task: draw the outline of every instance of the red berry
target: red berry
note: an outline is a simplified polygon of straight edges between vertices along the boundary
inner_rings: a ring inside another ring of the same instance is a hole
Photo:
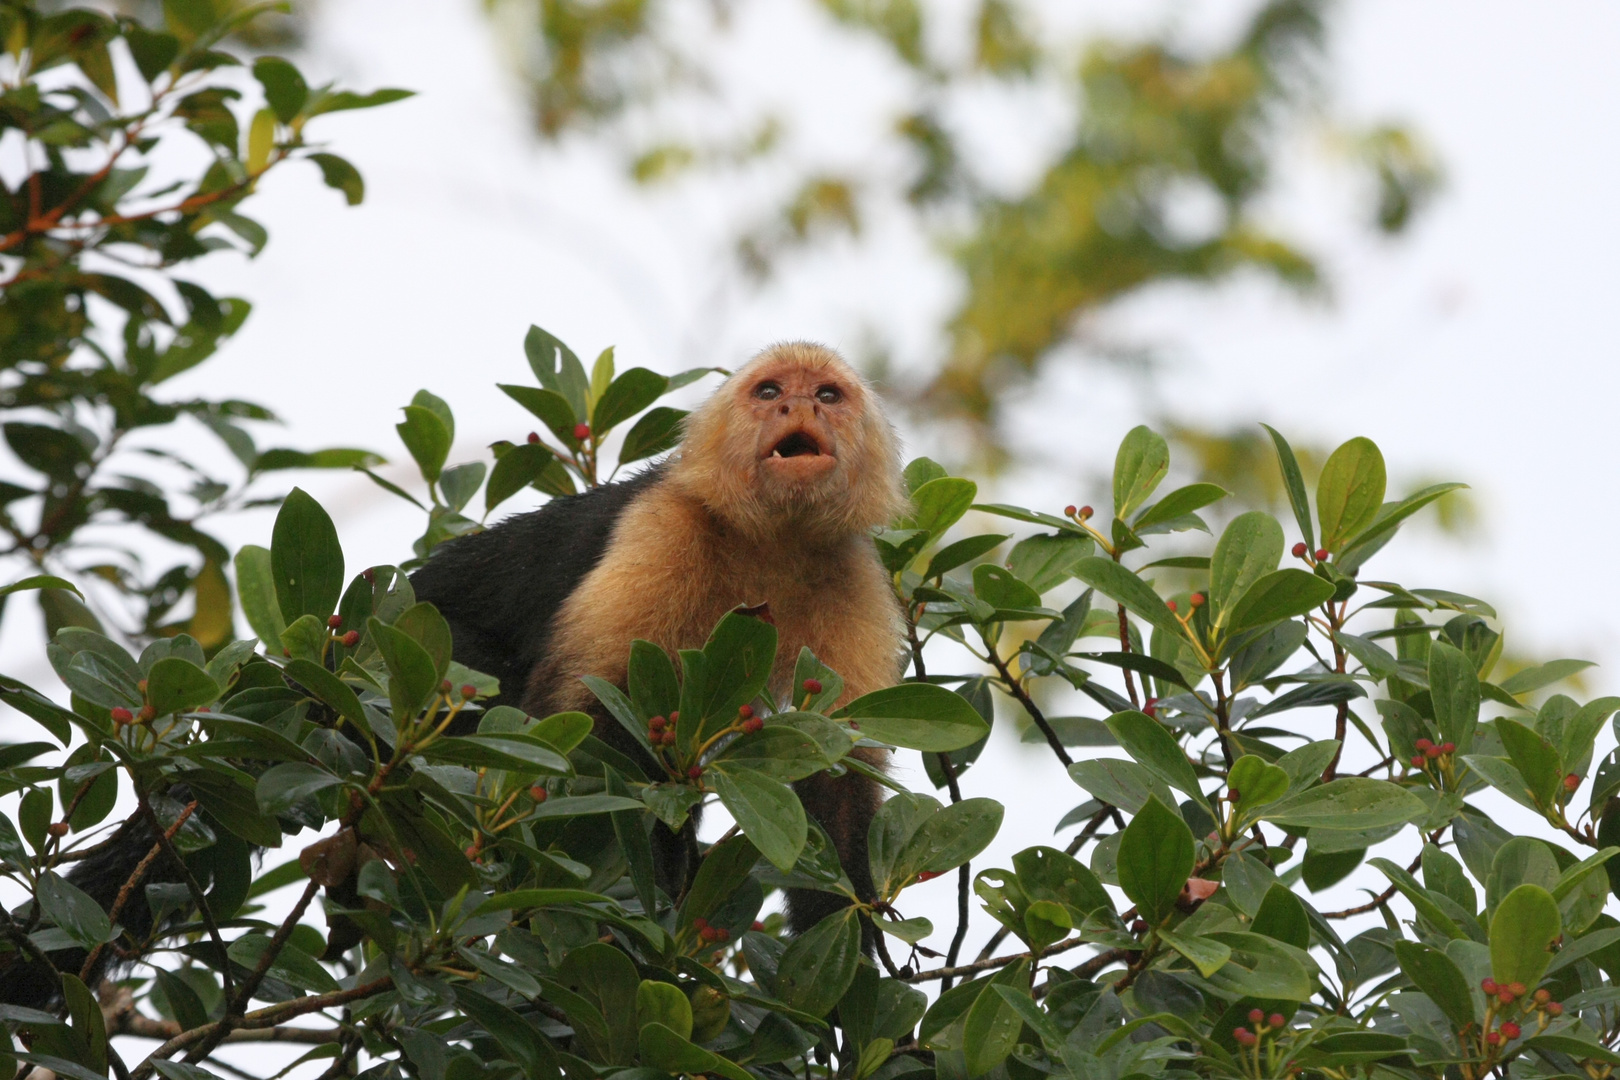
[[[476,858],[479,852],[478,846],[474,844],[467,846],[464,850],[465,857],[471,858]]]
[[[1435,745],[1432,741],[1426,738],[1418,738],[1414,744],[1416,749],[1425,753]]]
[[[1411,763],[1414,767],[1423,768],[1426,759],[1422,754],[1411,757]]]
[[[1330,554],[1328,550],[1324,548],[1317,550],[1314,554],[1315,560],[1319,562],[1324,562],[1329,558]]]
[[[1494,1046],[1498,1045],[1501,1041],[1501,1035],[1495,1031],[1490,1031],[1485,1036],[1485,1040],[1489,1045]]]
[[[655,732],[663,730],[667,723],[666,719],[661,715],[656,715],[648,721],[650,730]]]
[[[707,928],[709,924],[705,918],[700,916],[692,918],[692,926],[700,931]]]
[[[822,693],[823,687],[822,683],[818,679],[810,678],[803,681],[802,687],[805,692],[813,695]]]
[[[1502,1024],[1500,1029],[1503,1036],[1508,1039],[1515,1039],[1519,1037],[1521,1033],[1521,1029],[1519,1025],[1512,1021],[1507,1021]]]
[[[1432,744],[1425,750],[1425,756],[1431,759],[1435,759],[1442,755],[1441,748]]]
[[[1173,612],[1178,611],[1178,606],[1175,600],[1167,600],[1166,605],[1169,610]]]
[[[1268,1025],[1274,1028],[1280,1028],[1284,1026],[1286,1022],[1285,1018],[1281,1014],[1273,1013],[1267,1019]]]
[[[583,441],[589,438],[591,434],[591,429],[589,425],[585,423],[579,423],[574,427],[573,432],[574,438],[579,441]]]
[[[759,731],[764,727],[763,718],[753,717],[743,723],[743,730],[748,733],[754,733]]]
[[[1292,552],[1293,556],[1297,558],[1301,558],[1305,556],[1308,550],[1307,545],[1302,541],[1293,545]]]
[[[754,711],[750,705],[744,705],[739,707],[739,717],[745,721],[753,716]]]
[[[1536,990],[1533,996],[1535,1001],[1539,1005],[1544,1005],[1551,1000],[1550,991],[1544,988]]]
[[[346,647],[352,647],[356,645],[360,638],[359,632],[355,630],[350,630],[345,633],[340,640],[342,645]]]
[[[678,721],[679,715],[678,710],[670,712],[668,719],[669,726],[674,727]]]
[[[724,927],[715,929],[718,940],[725,941],[729,939],[729,931]]]
[[[701,776],[703,771],[701,767],[702,766],[694,765],[687,770],[687,776],[691,779],[696,780]]]
[[[1254,1023],[1259,1023],[1264,1019],[1265,1015],[1264,1011],[1259,1008],[1252,1008],[1248,1015],[1249,1020]]]
[[[1189,602],[1193,608],[1201,607],[1205,602],[1205,598],[1204,594],[1195,592],[1189,598]]]
[[[1156,697],[1150,697],[1145,700],[1142,710],[1146,715],[1156,718],[1156,707],[1158,700]]]
[[[1246,1043],[1248,1037],[1252,1037],[1250,1032],[1246,1028],[1239,1027],[1233,1029],[1233,1038],[1240,1043]]]
[[[1498,1002],[1503,1005],[1511,1004],[1516,997],[1510,989],[1504,988],[1499,991],[1497,996]]]
[[[1440,749],[1443,754],[1451,754],[1455,752],[1456,748],[1456,744],[1449,741],[1441,745]]]
[[[1482,980],[1480,985],[1483,992],[1487,995],[1493,995],[1497,993],[1500,988],[1493,978],[1487,977]]]
[[[539,785],[534,785],[529,790],[529,794],[532,800],[537,804],[545,802],[548,797],[548,793],[547,789]]]
[[[69,823],[62,821],[50,823],[47,830],[48,834],[53,837],[60,838],[66,835],[69,831]]]
[[[540,437],[538,432],[532,431],[527,436],[527,442],[530,444],[536,444],[540,442]]]
[[[1546,1012],[1550,1015],[1556,1017],[1562,1014],[1563,1010],[1562,1003],[1556,1002],[1551,1002],[1546,1005]]]
[[[1523,983],[1515,981],[1509,984],[1507,989],[1516,996],[1523,996],[1526,992],[1526,988]]]
[[[1582,779],[1577,774],[1571,773],[1564,778],[1564,785],[1567,791],[1573,792],[1579,788]]]
[[[143,722],[150,722],[155,716],[155,710],[152,705],[148,704],[142,707],[139,714],[139,719]]]
[[[444,694],[450,693],[452,689],[452,685],[448,679],[441,681],[439,688],[440,692]]]
[[[111,718],[115,724],[127,724],[133,721],[133,714],[127,708],[121,707],[113,707],[110,712]]]
[[[335,614],[330,616],[327,621],[327,626],[331,629],[335,630],[340,628],[343,623],[343,619],[341,615]]]
[[[751,930],[758,932],[763,932],[765,929],[765,925],[762,921],[756,920],[751,925]]]
[[[1064,512],[1065,516],[1072,517],[1076,515],[1077,511],[1077,507],[1071,504],[1064,507]]]
[[[148,680],[142,679],[137,682],[137,689],[142,695],[146,694],[148,687]]]
[[[469,683],[461,685],[460,690],[461,696],[465,699],[469,700],[477,696],[477,687]]]
[[[1080,507],[1078,514],[1081,519],[1088,519],[1095,513],[1092,507],[1088,505],[1085,505]]]

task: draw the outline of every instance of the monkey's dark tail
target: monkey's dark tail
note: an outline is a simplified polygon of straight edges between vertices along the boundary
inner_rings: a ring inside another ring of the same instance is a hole
[[[128,820],[94,854],[73,864],[64,877],[95,900],[105,912],[110,912],[119,893],[158,839],[150,821],[139,815]],[[0,956],[0,1003],[50,1010],[61,998],[59,971],[79,976],[90,953],[85,948],[74,948],[47,951],[51,968],[16,948]],[[130,892],[116,922],[136,941],[145,940],[152,928],[152,915],[144,887],[147,883],[180,880],[175,868],[161,854],[144,878]],[[103,949],[85,982],[93,990],[119,955],[111,943]],[[19,926],[28,926],[31,902],[13,912],[13,922]]]

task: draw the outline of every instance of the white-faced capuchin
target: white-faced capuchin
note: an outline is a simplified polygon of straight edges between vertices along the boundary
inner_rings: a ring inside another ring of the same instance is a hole
[[[725,612],[767,603],[780,638],[770,691],[786,702],[798,652],[805,645],[844,678],[844,700],[893,684],[899,679],[902,638],[898,608],[868,532],[904,504],[895,436],[871,390],[833,351],[794,342],[768,348],[731,377],[687,422],[684,439],[672,457],[629,480],[568,497],[440,547],[412,579],[417,598],[435,603],[452,627],[455,659],[501,680],[503,700],[539,717],[574,708],[596,717],[595,734],[656,777],[661,771],[622,727],[611,719],[578,677],[593,674],[624,686],[631,643],[639,637],[674,651],[700,647]],[[796,787],[808,812],[827,831],[858,894],[872,895],[865,837],[881,797],[873,781],[849,772],[835,780],[821,773]],[[136,818],[67,874],[70,880],[108,908],[156,837],[144,819]],[[42,963],[1,963],[0,1002],[42,1007],[60,993],[58,979]],[[655,854],[663,884],[676,894],[694,865],[692,825],[678,838],[659,824]],[[802,931],[842,903],[829,893],[803,892],[789,895],[790,925]],[[139,939],[153,924],[142,890],[122,910],[121,923]],[[86,960],[83,949],[52,953],[53,967],[75,973]],[[182,880],[161,860],[146,881]],[[114,953],[108,949],[91,973],[92,986]],[[353,944],[334,929],[329,952]],[[882,753],[855,750],[868,763],[882,765]]]
[[[737,607],[767,604],[780,641],[769,688],[779,701],[788,701],[796,658],[803,645],[844,678],[844,701],[899,681],[903,634],[897,606],[868,530],[889,520],[904,502],[896,437],[871,388],[833,352],[815,344],[789,343],[768,348],[736,372],[687,419],[683,440],[671,458],[631,479],[566,498],[440,547],[411,580],[418,598],[435,604],[451,625],[456,660],[501,679],[502,698],[536,716],[577,709],[595,716],[597,737],[641,762],[651,777],[662,771],[600,705],[579,676],[596,675],[624,687],[631,643],[642,638],[670,651],[701,648],[720,617]],[[871,895],[865,837],[881,798],[873,781],[851,772],[835,779],[820,773],[795,785],[806,810],[828,833],[857,892]],[[804,930],[840,904],[830,893],[790,894],[790,925]],[[658,847],[661,877],[678,888],[685,873],[683,850],[666,834]],[[861,759],[881,766],[882,752],[858,749]]]

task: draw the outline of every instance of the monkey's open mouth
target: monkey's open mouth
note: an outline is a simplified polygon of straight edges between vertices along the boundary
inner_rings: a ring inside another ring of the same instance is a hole
[[[803,431],[796,431],[785,437],[773,447],[770,457],[777,458],[789,458],[805,456],[821,456],[822,449],[814,437]]]

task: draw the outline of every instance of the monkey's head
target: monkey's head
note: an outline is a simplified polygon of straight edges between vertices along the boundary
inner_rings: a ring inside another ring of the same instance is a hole
[[[721,518],[752,532],[763,533],[789,528],[813,537],[828,537],[885,523],[903,503],[897,439],[873,390],[835,352],[819,345],[795,342],[768,347],[741,368],[688,418],[673,477]]]

